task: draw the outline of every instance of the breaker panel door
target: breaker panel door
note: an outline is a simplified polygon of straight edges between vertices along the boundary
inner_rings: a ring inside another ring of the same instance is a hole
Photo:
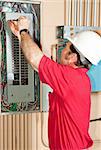
[[[34,76],[34,72],[30,66],[25,59],[20,47],[19,42],[16,36],[7,28],[6,33],[6,50],[7,72],[7,81],[8,85],[7,89],[8,102],[21,102],[19,101],[25,102],[30,101],[34,101],[34,80],[33,82]],[[6,13],[5,16],[5,21],[7,22],[9,20],[16,19],[20,16],[22,15],[28,17],[29,20],[30,18],[30,27],[29,31],[32,35],[33,31],[33,18],[32,14],[28,14],[14,13]]]

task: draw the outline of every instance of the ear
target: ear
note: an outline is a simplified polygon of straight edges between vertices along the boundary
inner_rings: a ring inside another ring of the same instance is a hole
[[[76,53],[72,53],[69,58],[69,63],[73,63],[77,62],[77,54]]]

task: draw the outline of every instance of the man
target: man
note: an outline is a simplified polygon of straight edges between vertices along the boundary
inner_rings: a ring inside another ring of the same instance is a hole
[[[23,16],[18,19],[18,21],[10,21],[8,22],[11,30],[19,39],[21,46],[23,52],[28,62],[32,67],[34,69],[38,70],[40,78],[40,80],[44,83],[48,84],[53,89],[53,93],[49,93],[49,109],[48,130],[49,144],[50,150],[78,150],[87,149],[92,146],[93,142],[89,135],[88,131],[89,127],[90,109],[90,95],[91,89],[90,82],[89,78],[86,73],[88,69],[83,67],[85,66],[81,63],[79,54],[75,49],[72,43],[70,42],[67,43],[66,48],[62,51],[61,56],[60,64],[57,63],[45,56],[40,49],[32,39],[28,32],[29,25],[29,21],[24,17]]]

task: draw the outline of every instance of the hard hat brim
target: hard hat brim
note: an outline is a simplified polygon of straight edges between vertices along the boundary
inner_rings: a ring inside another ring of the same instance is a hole
[[[73,38],[67,37],[67,38],[75,46],[76,49],[79,53],[81,55],[82,58],[87,58],[92,64],[97,65],[101,59],[101,53],[100,52],[101,52],[101,43],[99,42],[99,44],[100,46],[96,45],[96,50],[97,52],[94,53],[93,55],[92,54],[89,54],[89,51],[88,52],[84,49],[85,45],[83,44],[83,47],[82,48],[79,45],[77,45],[77,38],[76,41]],[[91,48],[88,48],[91,49]],[[97,48],[97,47],[99,47]],[[84,41],[83,41],[84,42]],[[93,44],[93,43],[92,44]],[[92,45],[91,45],[92,46]],[[98,50],[98,51],[97,50]],[[100,53],[100,54],[99,53]]]

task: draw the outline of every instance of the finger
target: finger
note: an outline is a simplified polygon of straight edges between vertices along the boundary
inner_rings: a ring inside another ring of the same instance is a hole
[[[13,29],[14,31],[14,29],[18,31],[18,25],[17,21],[14,21],[10,20],[9,19],[8,24],[12,31]]]
[[[17,23],[16,21],[8,21],[8,24],[13,34],[18,37],[19,36],[19,32],[18,28]]]
[[[27,19],[26,16],[20,16],[18,19],[19,22],[21,19]]]

